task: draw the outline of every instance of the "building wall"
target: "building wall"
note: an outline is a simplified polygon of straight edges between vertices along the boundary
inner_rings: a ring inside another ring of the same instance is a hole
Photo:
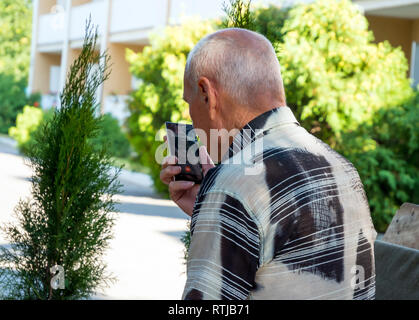
[[[83,4],[91,2],[91,0],[72,0],[72,6],[82,5]]]
[[[417,20],[413,20],[412,27],[412,41],[414,41],[419,42],[419,19],[415,19]]]
[[[36,63],[34,66],[34,79],[32,92],[39,92],[42,94],[49,94],[50,90],[49,86],[50,82],[50,68],[53,64],[58,66],[61,65],[61,54],[43,53],[37,52],[35,58]]]
[[[51,12],[52,7],[57,4],[57,1],[55,0],[40,0],[39,3],[39,15],[47,14]]]
[[[397,47],[401,46],[410,65],[411,51],[412,36],[414,23],[414,20],[397,18],[377,16],[366,16],[369,23],[369,28],[373,31],[375,38],[375,42],[381,42],[388,39],[392,46]]]
[[[125,57],[127,47],[135,52],[141,52],[144,46],[138,45],[125,44],[113,43],[108,43],[108,52],[111,57],[111,68],[112,72],[108,80],[104,84],[103,95],[106,96],[111,94],[122,95],[126,95],[130,93],[131,89],[131,81],[132,77],[129,71],[130,66]]]

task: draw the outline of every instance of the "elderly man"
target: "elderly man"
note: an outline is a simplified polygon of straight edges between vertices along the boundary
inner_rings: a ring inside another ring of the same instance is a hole
[[[190,53],[186,64],[184,80],[184,94],[194,126],[207,134],[203,139],[210,154],[223,149],[223,140],[231,144],[227,151],[215,158],[221,162],[215,167],[204,147],[199,151],[205,177],[200,186],[187,181],[173,181],[173,177],[181,171],[174,157],[167,157],[162,167],[161,178],[169,187],[171,197],[191,218],[191,241],[187,266],[187,280],[183,295],[183,299],[373,299],[375,294],[375,276],[373,244],[376,236],[363,186],[356,170],[351,163],[301,127],[286,102],[279,64],[272,46],[262,35],[242,29],[225,29],[204,37]],[[211,133],[214,129],[223,132],[210,142]],[[238,128],[234,137],[225,139],[226,133]]]

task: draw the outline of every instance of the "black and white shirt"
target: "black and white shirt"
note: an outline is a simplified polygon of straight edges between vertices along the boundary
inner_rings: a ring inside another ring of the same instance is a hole
[[[229,151],[219,165],[208,172],[197,196],[191,221],[191,241],[187,266],[187,280],[182,299],[374,299],[375,289],[374,243],[376,236],[362,183],[356,170],[350,162],[301,127],[288,107],[279,107],[263,114],[248,123],[235,137]]]

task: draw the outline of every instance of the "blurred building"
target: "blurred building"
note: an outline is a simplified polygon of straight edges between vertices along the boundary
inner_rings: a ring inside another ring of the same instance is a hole
[[[203,18],[213,18],[221,15],[223,0],[122,0],[33,0],[33,21],[31,59],[28,91],[31,93],[38,92],[42,94],[42,106],[46,109],[59,103],[57,94],[62,88],[65,82],[67,72],[71,64],[81,51],[85,29],[85,23],[90,14],[93,23],[98,26],[98,51],[103,52],[107,49],[112,58],[112,72],[110,77],[104,84],[99,93],[101,103],[104,112],[110,112],[120,119],[124,118],[127,112],[125,105],[130,92],[135,88],[138,82],[129,72],[129,65],[125,58],[125,49],[129,48],[136,52],[141,51],[149,42],[149,32],[170,24],[178,24],[182,16],[198,15]]]
[[[224,0],[56,0],[33,0],[33,27],[29,84],[29,93],[40,92],[42,96],[42,107],[48,108],[59,103],[57,94],[63,87],[68,69],[81,50],[86,21],[90,15],[94,24],[98,25],[98,51],[103,52],[107,49],[112,58],[112,73],[98,93],[103,112],[110,112],[120,120],[127,116],[126,103],[130,92],[135,88],[139,81],[130,75],[128,63],[125,59],[125,49],[129,48],[136,52],[141,51],[149,42],[150,32],[167,25],[179,23],[182,16],[198,15],[202,18],[214,18],[224,15],[222,11]],[[401,46],[409,62],[411,76],[417,85],[419,78],[419,0],[353,0],[364,11],[377,42],[388,40],[394,46]],[[299,0],[259,0],[252,2],[292,4]],[[313,0],[300,0],[306,2]]]

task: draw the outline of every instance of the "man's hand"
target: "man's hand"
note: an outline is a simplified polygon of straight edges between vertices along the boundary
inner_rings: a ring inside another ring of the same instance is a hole
[[[187,214],[191,217],[195,201],[200,185],[195,184],[194,182],[186,181],[173,181],[173,177],[181,172],[181,167],[176,165],[178,160],[175,156],[168,156],[163,160],[162,169],[160,173],[160,178],[162,182],[169,186],[169,191],[171,199]],[[203,171],[204,178],[209,169],[215,167],[215,166],[208,153],[204,145],[199,148],[200,161]]]

